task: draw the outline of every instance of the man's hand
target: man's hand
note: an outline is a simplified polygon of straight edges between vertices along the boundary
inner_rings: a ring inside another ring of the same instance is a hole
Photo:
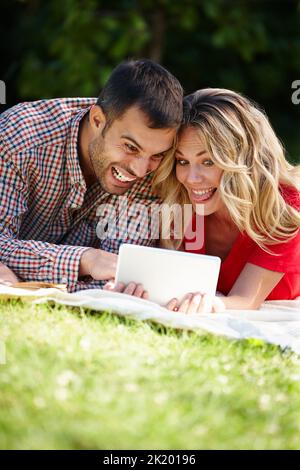
[[[127,285],[126,285],[122,283],[117,283],[113,280],[110,281],[104,285],[103,289],[105,290],[117,292],[122,293],[144,299],[148,300],[149,296],[147,291],[145,291],[142,284],[139,284],[132,282]]]
[[[116,270],[117,260],[118,256],[116,254],[93,248],[90,248],[82,254],[80,262],[79,277],[89,275],[96,280],[105,280],[114,278],[116,274]]]
[[[10,270],[7,266],[0,262],[0,284],[10,285],[14,283],[19,281],[19,279],[15,275],[12,270]]]

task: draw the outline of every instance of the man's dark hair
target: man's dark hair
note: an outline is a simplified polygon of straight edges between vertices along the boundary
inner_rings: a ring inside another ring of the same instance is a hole
[[[158,129],[161,128],[178,127],[181,123],[182,119],[183,99],[183,90],[178,80],[168,71],[160,65],[150,60],[144,59],[139,60],[132,60],[119,64],[113,71],[99,96],[97,103],[102,109],[107,119],[106,129],[116,119],[121,117],[132,106],[137,106],[147,117],[149,121],[149,127]]]

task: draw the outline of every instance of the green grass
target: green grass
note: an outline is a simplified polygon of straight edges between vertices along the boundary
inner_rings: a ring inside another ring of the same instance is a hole
[[[6,346],[6,364],[0,366],[0,448],[11,449],[39,448],[58,449],[240,449],[295,449],[300,447],[300,359],[297,355],[257,341],[232,341],[208,335],[176,331],[151,324],[120,318],[108,314],[86,313],[57,306],[41,305],[33,306],[13,301],[0,304],[0,335]]]

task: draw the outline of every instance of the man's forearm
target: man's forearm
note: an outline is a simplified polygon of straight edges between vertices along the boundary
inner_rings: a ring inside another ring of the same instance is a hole
[[[18,276],[23,280],[30,281],[28,280],[58,283],[64,283],[68,285],[68,290],[74,290],[76,284],[78,280],[81,255],[90,248],[84,247],[78,247],[62,245],[57,245],[45,242],[29,240],[22,240],[12,239],[2,235],[0,238],[0,259]]]
[[[91,268],[93,261],[95,258],[97,250],[93,248],[88,248],[84,253],[83,252],[80,260],[79,271],[79,277],[88,276],[92,275],[91,274]]]

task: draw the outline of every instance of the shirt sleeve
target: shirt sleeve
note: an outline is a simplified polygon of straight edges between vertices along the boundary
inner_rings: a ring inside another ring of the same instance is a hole
[[[269,245],[268,249],[274,253],[270,254],[263,250],[256,244],[248,259],[248,262],[272,271],[294,274],[300,274],[300,230],[298,230],[297,235],[286,243],[279,243],[275,245]]]
[[[32,280],[56,283],[66,283],[69,291],[74,291],[78,278],[81,254],[89,247],[81,247],[62,245],[57,245],[45,242],[32,240],[19,240],[19,234],[22,220],[28,209],[27,203],[28,197],[28,191],[26,180],[5,154],[0,150],[0,260],[13,270],[17,276],[24,280],[28,281]]]

